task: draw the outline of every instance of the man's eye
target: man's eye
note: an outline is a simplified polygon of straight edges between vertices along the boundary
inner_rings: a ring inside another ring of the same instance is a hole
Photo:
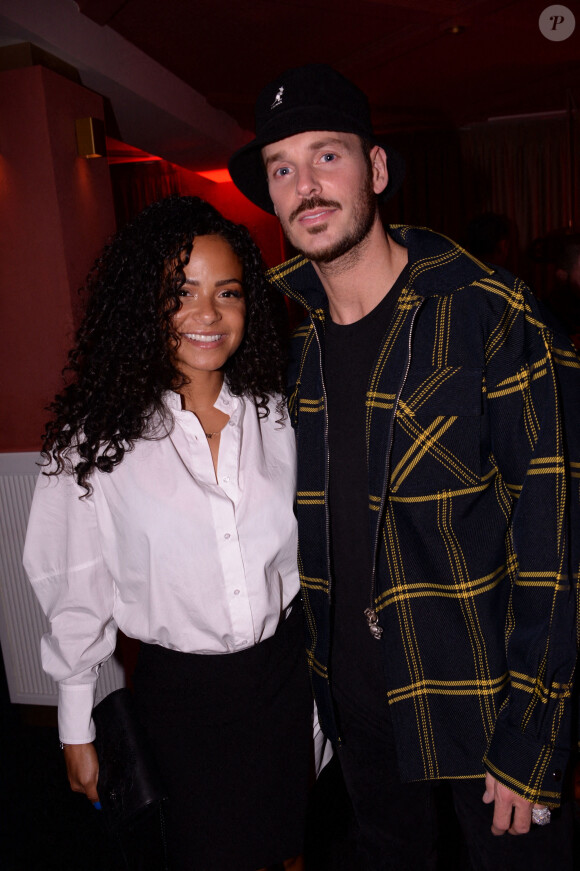
[[[281,167],[274,171],[274,176],[280,177],[281,176],[286,176],[290,171],[289,167]]]
[[[330,162],[335,160],[337,156],[333,153],[326,153],[321,158],[322,162]]]

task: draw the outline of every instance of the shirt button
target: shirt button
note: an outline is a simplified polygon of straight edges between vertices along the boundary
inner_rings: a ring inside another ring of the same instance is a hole
[[[225,405],[229,405],[230,404],[230,400],[228,399],[224,399],[223,401]]]
[[[230,534],[229,533],[225,533],[227,534],[224,534],[224,539],[228,540],[230,538]]]
[[[557,782],[561,781],[562,775],[562,771],[559,769],[555,769],[552,774],[553,780]]]
[[[240,591],[241,590],[237,589],[234,591],[234,595],[236,596],[239,595]]]
[[[234,422],[230,420],[228,425],[231,427],[235,426],[235,422]]]
[[[229,476],[225,476],[222,480],[223,480],[223,483],[228,483],[230,480]]]

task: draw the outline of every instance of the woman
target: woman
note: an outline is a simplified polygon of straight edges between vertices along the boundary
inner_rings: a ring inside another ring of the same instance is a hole
[[[294,437],[283,405],[283,359],[271,292],[263,276],[260,254],[244,227],[232,224],[199,198],[173,197],[148,207],[108,245],[88,278],[88,307],[68,362],[69,383],[54,402],[42,452],[51,464],[40,476],[32,506],[25,550],[25,566],[52,628],[42,641],[43,668],[59,683],[59,728],[71,787],[96,802],[98,772],[91,715],[98,670],[114,649],[117,629],[142,642],[134,680],[136,699],[169,791],[167,827],[171,869],[205,871],[256,871],[274,863],[299,869],[307,790],[312,708],[305,670],[296,561],[296,526],[292,508],[295,483]]]

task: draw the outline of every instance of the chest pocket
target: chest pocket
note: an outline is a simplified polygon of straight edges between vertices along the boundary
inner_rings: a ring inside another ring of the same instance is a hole
[[[437,368],[412,368],[399,401],[391,460],[390,491],[394,493],[425,494],[473,486],[480,481],[481,462],[480,457],[483,376],[481,370],[449,366]]]

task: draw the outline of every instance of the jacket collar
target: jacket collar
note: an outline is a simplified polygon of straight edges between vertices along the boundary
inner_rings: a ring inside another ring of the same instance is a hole
[[[400,225],[389,225],[388,232],[394,240],[408,249],[410,268],[410,285],[417,294],[424,297],[449,293],[492,274],[494,270],[479,261],[450,239],[429,229]],[[267,278],[277,289],[310,311],[326,308],[326,294],[311,262],[301,254],[267,271]]]

